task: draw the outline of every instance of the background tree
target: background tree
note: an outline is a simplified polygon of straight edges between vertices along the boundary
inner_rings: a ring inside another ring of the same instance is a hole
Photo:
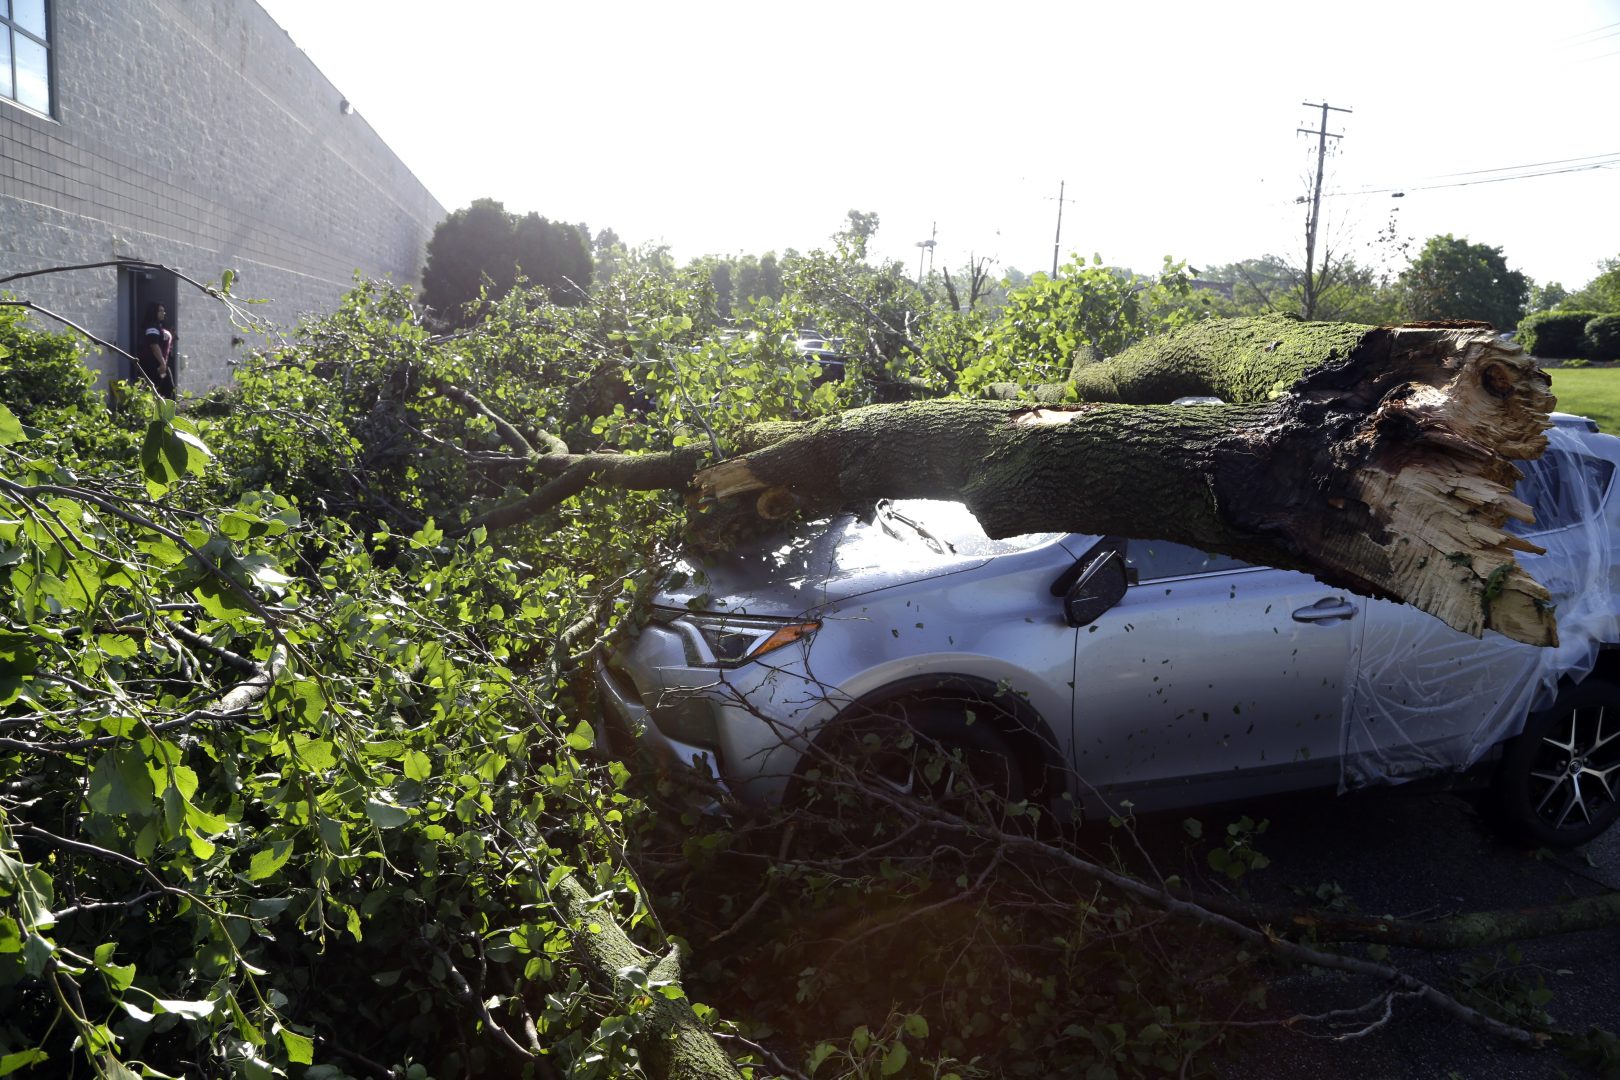
[[[1569,297],[1569,291],[1559,282],[1549,282],[1544,285],[1532,281],[1528,300],[1526,306],[1526,313],[1531,314],[1555,309],[1564,303]]]
[[[627,247],[612,228],[604,228],[596,233],[591,245],[594,277],[598,281],[610,281],[627,260]]]
[[[1466,319],[1487,321],[1499,328],[1515,328],[1523,316],[1532,283],[1523,273],[1509,269],[1501,248],[1472,243],[1447,234],[1431,237],[1398,280],[1401,317],[1409,320]]]
[[[834,235],[835,242],[846,247],[859,258],[865,256],[869,239],[876,233],[879,227],[879,218],[876,212],[862,212],[851,208],[847,213],[847,225]]]
[[[1278,256],[1270,255],[1201,269],[1199,279],[1232,285],[1232,299],[1212,301],[1213,313],[1224,316],[1293,313],[1316,319],[1379,323],[1396,319],[1396,295],[1385,275],[1348,257],[1340,258],[1330,251],[1327,263],[1316,274],[1317,290],[1308,316],[1302,272]]]
[[[743,256],[737,262],[734,274],[734,299],[737,303],[760,299],[781,300],[783,293],[783,277],[775,252],[767,252],[762,256]]]
[[[589,234],[573,224],[549,221],[533,211],[514,223],[512,255],[516,273],[528,278],[532,284],[544,286],[554,302],[564,305],[580,302],[585,296],[591,282],[593,269],[591,256],[585,239]]]
[[[1610,312],[1620,312],[1620,257],[1600,261],[1600,273],[1580,289],[1564,298],[1559,306],[1564,308]]]
[[[505,295],[521,275],[532,284],[545,287],[554,302],[565,305],[582,301],[590,284],[593,258],[577,225],[551,222],[533,212],[521,218],[505,210],[503,203],[485,197],[453,213],[438,225],[428,244],[421,300],[455,325],[468,325],[477,316],[465,307],[486,291],[490,300]]]

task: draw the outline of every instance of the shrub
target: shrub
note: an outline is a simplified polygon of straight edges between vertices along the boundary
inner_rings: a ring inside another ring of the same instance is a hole
[[[23,308],[0,308],[0,400],[21,420],[32,423],[51,410],[76,408],[85,411],[100,404],[93,390],[95,376],[83,364],[77,342],[68,335],[43,332],[29,326]]]
[[[1594,317],[1584,325],[1584,355],[1591,360],[1606,361],[1620,360],[1620,315],[1613,314]]]
[[[1533,314],[1524,319],[1518,326],[1518,341],[1530,355],[1548,359],[1569,359],[1581,357],[1585,354],[1584,337],[1586,323],[1602,313],[1589,311],[1553,311]]]

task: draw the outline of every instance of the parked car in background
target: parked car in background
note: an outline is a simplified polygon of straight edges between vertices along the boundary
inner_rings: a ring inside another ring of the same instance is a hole
[[[1598,836],[1620,813],[1620,583],[1620,499],[1614,496],[1620,439],[1596,433],[1583,418],[1559,415],[1545,457],[1528,465],[1519,494],[1538,514],[1521,532],[1547,551],[1521,559],[1557,602],[1562,645],[1542,650],[1489,633],[1476,640],[1409,606],[1354,595],[1298,572],[1253,565],[1169,543],[1078,534],[1035,534],[992,541],[960,503],[880,501],[866,516],[845,515],[681,572],[658,594],[651,622],[600,664],[604,733],[633,732],[671,760],[704,764],[739,800],[764,806],[794,799],[815,779],[816,749],[841,752],[840,734],[861,719],[882,715],[972,760],[997,762],[996,786],[1007,797],[1037,802],[1058,818],[1111,813],[1127,801],[1139,812],[1175,810],[1311,788],[1347,789],[1465,771],[1487,779],[1496,814],[1516,835],[1535,844],[1571,846]],[[917,780],[903,770],[885,780],[902,789]]]

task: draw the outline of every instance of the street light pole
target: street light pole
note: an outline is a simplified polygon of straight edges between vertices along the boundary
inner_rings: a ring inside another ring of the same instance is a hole
[[[931,236],[928,240],[916,242],[915,246],[919,247],[919,265],[917,277],[917,282],[920,288],[923,282],[923,258],[925,248],[928,255],[930,271],[933,264],[933,251],[936,245],[937,231],[937,221],[932,225]]]

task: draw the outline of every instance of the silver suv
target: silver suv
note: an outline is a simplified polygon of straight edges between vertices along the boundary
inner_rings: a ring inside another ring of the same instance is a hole
[[[888,714],[935,741],[1004,763],[1003,793],[1040,802],[1059,819],[1114,811],[1127,800],[1138,811],[1162,811],[1311,788],[1349,788],[1463,771],[1490,776],[1499,819],[1534,844],[1570,846],[1596,837],[1620,812],[1620,652],[1610,652],[1620,641],[1620,498],[1612,497],[1620,443],[1581,418],[1559,414],[1544,458],[1529,465],[1519,493],[1539,517],[1521,533],[1547,552],[1522,558],[1557,602],[1562,645],[1542,650],[1491,634],[1471,639],[1411,607],[1352,595],[1301,573],[1248,564],[1169,543],[1074,534],[1034,534],[992,541],[959,503],[882,501],[867,513],[824,521],[708,564],[684,566],[658,595],[652,621],[598,666],[605,707],[602,739],[633,732],[670,760],[705,766],[739,799],[762,806],[793,800],[815,776],[813,747],[839,747],[839,733],[860,718]]]

